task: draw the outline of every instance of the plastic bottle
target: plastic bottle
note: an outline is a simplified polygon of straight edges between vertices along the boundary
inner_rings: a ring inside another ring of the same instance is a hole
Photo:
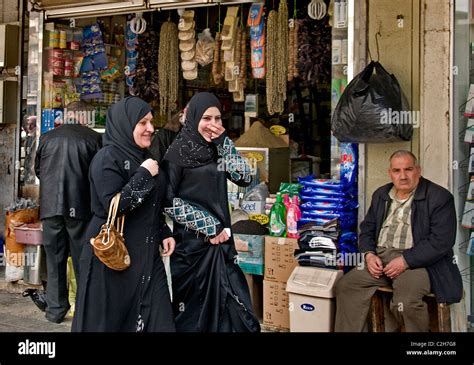
[[[285,220],[286,210],[285,206],[283,203],[281,193],[277,193],[276,201],[273,205],[270,212],[270,217],[269,221],[270,227],[270,236],[283,237],[285,236],[286,226]]]
[[[297,221],[299,221],[301,219],[302,215],[301,210],[299,206],[300,203],[299,198],[297,195],[294,195],[292,198],[292,202],[295,207],[296,213],[297,211]]]
[[[290,199],[289,194],[284,194],[283,197],[283,203],[286,209],[286,213],[287,213],[290,206],[291,206],[291,202]]]
[[[301,213],[300,209],[298,205],[298,197],[295,195],[292,200],[289,208],[287,214],[286,221],[287,237],[292,238],[299,238],[299,235],[297,229],[297,223],[301,217]]]

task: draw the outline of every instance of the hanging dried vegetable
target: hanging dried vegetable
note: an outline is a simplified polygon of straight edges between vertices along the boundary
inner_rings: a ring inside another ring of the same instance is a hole
[[[297,66],[298,58],[298,39],[299,23],[297,19],[293,19],[289,29],[289,36],[288,59],[288,78],[287,76],[288,81],[292,81],[294,78],[298,77],[298,70]]]
[[[132,94],[140,97],[145,101],[150,102],[159,98],[159,93],[158,60],[158,33],[151,29],[139,35],[138,50],[138,55],[136,63],[136,68],[134,82],[131,91]]]
[[[266,81],[266,93],[267,109],[269,114],[272,115],[279,112],[279,102],[278,104],[279,93],[277,88],[278,80],[276,76],[277,70],[277,55],[278,51],[277,46],[277,34],[278,30],[277,28],[278,14],[275,10],[271,10],[268,16],[266,41],[267,39],[266,50],[266,60],[265,62],[267,66]]]
[[[276,73],[277,81],[278,91],[281,95],[283,97],[283,101],[286,100],[287,90],[287,83],[288,61],[288,45],[289,41],[288,22],[288,8],[286,0],[281,0],[279,4],[278,13],[278,23],[277,28],[278,32],[277,41],[277,48],[279,55],[279,59],[277,63],[277,75]]]
[[[266,78],[267,108],[270,115],[277,113],[282,113],[284,110],[284,103],[287,97],[288,54],[288,10],[286,0],[281,0],[279,7],[279,12],[272,10],[269,14],[267,24],[267,35],[266,56],[267,74]]]
[[[158,62],[159,86],[160,108],[160,112],[163,116],[165,114],[170,110],[174,110],[178,96],[178,75],[179,69],[178,60],[179,56],[178,51],[178,27],[173,23],[168,21],[162,24],[160,35],[159,51]]]
[[[221,37],[219,32],[217,32],[216,35],[215,40],[215,44],[213,60],[212,69],[212,74],[213,80],[216,86],[220,85],[223,79],[223,76],[221,72],[221,46],[222,42]]]
[[[239,83],[244,90],[247,84],[247,34],[245,28],[243,28],[242,31],[241,41],[240,48],[240,66]]]
[[[299,44],[298,40],[299,30],[299,22],[296,18],[294,22],[293,43],[294,48],[293,51],[292,60],[293,68],[293,77],[295,78],[299,77],[299,73],[297,65],[298,60]]]
[[[298,40],[299,44],[298,61],[297,66],[300,78],[309,82],[313,85],[317,83],[330,83],[331,77],[330,73],[331,69],[331,27],[328,26],[327,20],[317,21],[310,19],[299,20],[299,25]]]

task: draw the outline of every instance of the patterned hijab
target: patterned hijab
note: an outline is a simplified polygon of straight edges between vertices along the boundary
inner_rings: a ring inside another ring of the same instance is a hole
[[[117,147],[128,155],[139,164],[145,160],[147,155],[147,150],[139,147],[134,141],[133,132],[139,121],[145,117],[148,113],[153,111],[149,104],[137,97],[127,97],[119,102],[112,105],[107,111],[106,126],[103,142],[103,146],[112,145]]]
[[[202,92],[193,96],[188,105],[185,124],[165,155],[164,159],[183,167],[199,167],[210,163],[214,161],[216,157],[216,149],[214,145],[206,141],[198,131],[198,126],[201,119],[206,110],[212,107],[217,107],[222,114],[222,109],[219,101],[215,95],[207,92]]]

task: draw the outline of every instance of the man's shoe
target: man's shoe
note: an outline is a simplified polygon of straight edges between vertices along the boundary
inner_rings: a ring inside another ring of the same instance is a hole
[[[62,323],[64,321],[64,317],[60,318],[49,318],[46,316],[45,318],[50,322],[58,324]]]
[[[22,294],[23,297],[27,297],[30,296],[35,305],[42,311],[45,312],[47,305],[45,295],[45,291],[36,289],[26,289]]]

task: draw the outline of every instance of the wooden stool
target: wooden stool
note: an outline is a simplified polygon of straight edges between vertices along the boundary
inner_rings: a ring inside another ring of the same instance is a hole
[[[369,313],[369,319],[371,323],[372,332],[385,332],[385,321],[384,314],[385,310],[389,311],[390,309],[389,305],[393,292],[393,288],[387,286],[385,287],[379,287],[371,299],[371,305]],[[430,332],[451,332],[450,308],[448,304],[444,303],[437,303],[434,294],[431,293],[424,297],[424,301],[427,303],[430,320]],[[401,331],[404,332],[404,327],[402,326]]]

